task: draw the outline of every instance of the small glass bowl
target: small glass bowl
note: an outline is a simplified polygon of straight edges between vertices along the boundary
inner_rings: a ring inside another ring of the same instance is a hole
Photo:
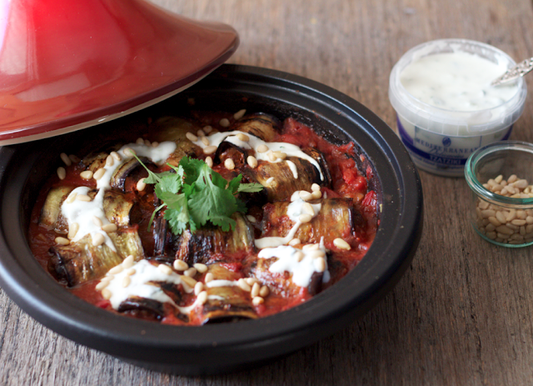
[[[472,209],[470,213],[472,226],[481,237],[494,244],[511,248],[525,247],[533,244],[533,144],[517,141],[503,141],[490,144],[480,148],[469,157],[465,166],[465,178],[472,191]]]

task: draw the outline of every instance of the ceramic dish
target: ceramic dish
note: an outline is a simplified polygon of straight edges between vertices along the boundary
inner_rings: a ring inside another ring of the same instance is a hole
[[[151,369],[185,375],[209,374],[239,370],[288,354],[327,336],[346,326],[375,305],[396,283],[409,265],[417,247],[422,228],[422,192],[417,170],[394,132],[372,112],[351,98],[324,85],[293,75],[255,67],[225,65],[185,92],[131,116],[78,132],[41,141],[0,148],[0,285],[20,307],[37,320],[54,331],[76,342]],[[81,300],[64,289],[39,265],[30,252],[27,240],[27,229],[32,206],[42,183],[59,165],[57,156],[67,145],[74,151],[94,136],[94,130],[118,130],[127,126],[127,119],[142,119],[165,112],[174,114],[192,105],[196,109],[234,111],[244,108],[250,111],[261,111],[283,117],[291,116],[312,128],[337,145],[352,140],[360,150],[361,168],[374,170],[368,183],[378,192],[380,226],[373,244],[362,261],[337,284],[305,303],[275,315],[255,320],[191,327],[169,326],[127,318],[104,311]]]

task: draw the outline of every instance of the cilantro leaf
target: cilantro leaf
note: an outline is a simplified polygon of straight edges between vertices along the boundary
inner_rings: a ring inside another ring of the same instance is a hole
[[[158,199],[162,201],[162,205],[155,209],[150,220],[149,228],[157,212],[164,209],[164,217],[167,221],[171,230],[175,235],[179,235],[185,230],[189,229],[193,233],[200,227],[205,225],[209,222],[225,231],[235,228],[236,222],[231,216],[236,212],[245,213],[247,209],[244,203],[235,196],[240,192],[257,192],[264,188],[259,184],[241,184],[242,174],[228,182],[220,174],[215,172],[202,160],[183,157],[177,167],[167,164],[172,170],[160,173],[155,173],[149,170],[136,155],[135,157],[147,171],[149,175],[144,179],[146,183],[155,184],[155,193]]]

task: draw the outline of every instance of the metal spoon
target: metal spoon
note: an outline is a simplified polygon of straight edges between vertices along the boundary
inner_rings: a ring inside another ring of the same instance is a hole
[[[529,73],[533,68],[533,58],[529,58],[519,63],[515,66],[506,71],[504,74],[491,82],[491,86],[498,86],[504,83],[506,83],[514,80]]]

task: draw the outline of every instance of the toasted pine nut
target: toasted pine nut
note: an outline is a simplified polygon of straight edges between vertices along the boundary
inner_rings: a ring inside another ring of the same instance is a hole
[[[270,149],[264,144],[262,144],[258,146],[256,150],[260,153],[264,153],[268,151]]]
[[[350,250],[351,248],[350,244],[343,239],[341,238],[338,238],[334,239],[333,243],[337,248],[346,250]]]
[[[250,138],[249,136],[243,133],[239,133],[238,135],[237,133],[237,138],[241,141],[245,142],[249,142]]]
[[[206,284],[207,283],[211,281],[214,280],[214,275],[210,272],[208,272],[205,276],[204,280]]]
[[[191,132],[187,132],[186,134],[186,138],[193,142],[196,142],[198,139],[198,137],[192,133]]]
[[[192,266],[200,273],[204,273],[206,272],[208,268],[205,264],[197,263]]]
[[[234,118],[235,120],[239,120],[241,118],[245,115],[246,111],[245,109],[242,109],[240,110],[234,114]]]
[[[59,245],[68,245],[70,244],[70,240],[66,239],[68,238],[60,237],[56,237],[55,239],[55,243]]]
[[[66,171],[64,167],[58,167],[57,172],[58,177],[61,181],[62,180],[66,178]]]
[[[252,299],[252,303],[255,307],[256,306],[260,305],[264,303],[264,299],[261,297],[257,296]]]
[[[175,270],[180,271],[184,271],[188,269],[189,267],[187,263],[185,261],[177,259],[173,262],[173,266]]]
[[[247,162],[249,166],[253,168],[257,167],[258,163],[257,159],[253,156],[251,155],[247,157]]]
[[[173,272],[173,271],[170,267],[165,264],[159,264],[158,267],[159,270],[163,273],[167,275],[171,275]]]
[[[66,153],[61,153],[60,156],[61,160],[64,162],[67,167],[71,165],[72,163],[70,159]]]
[[[220,126],[225,127],[229,127],[230,125],[230,121],[226,118],[222,118],[219,122]]]
[[[80,177],[86,180],[88,180],[92,178],[93,176],[93,172],[89,170],[87,170],[80,173]]]
[[[235,165],[234,161],[230,158],[228,158],[224,161],[224,165],[228,170],[232,170],[235,169]]]
[[[142,178],[137,182],[136,187],[138,191],[144,191],[144,190],[146,187],[145,178]]]
[[[96,233],[92,238],[92,245],[95,246],[99,246],[105,243],[105,239],[104,235],[100,233]]]
[[[108,233],[112,232],[116,232],[118,228],[116,224],[112,223],[108,223],[110,224],[105,224],[101,226],[101,228],[104,232]]]
[[[213,159],[209,156],[207,157],[206,157],[205,161],[207,165],[211,168],[213,167]]]
[[[76,222],[75,222],[71,224],[69,228],[68,237],[69,239],[73,239],[76,235],[79,229],[79,224]]]

